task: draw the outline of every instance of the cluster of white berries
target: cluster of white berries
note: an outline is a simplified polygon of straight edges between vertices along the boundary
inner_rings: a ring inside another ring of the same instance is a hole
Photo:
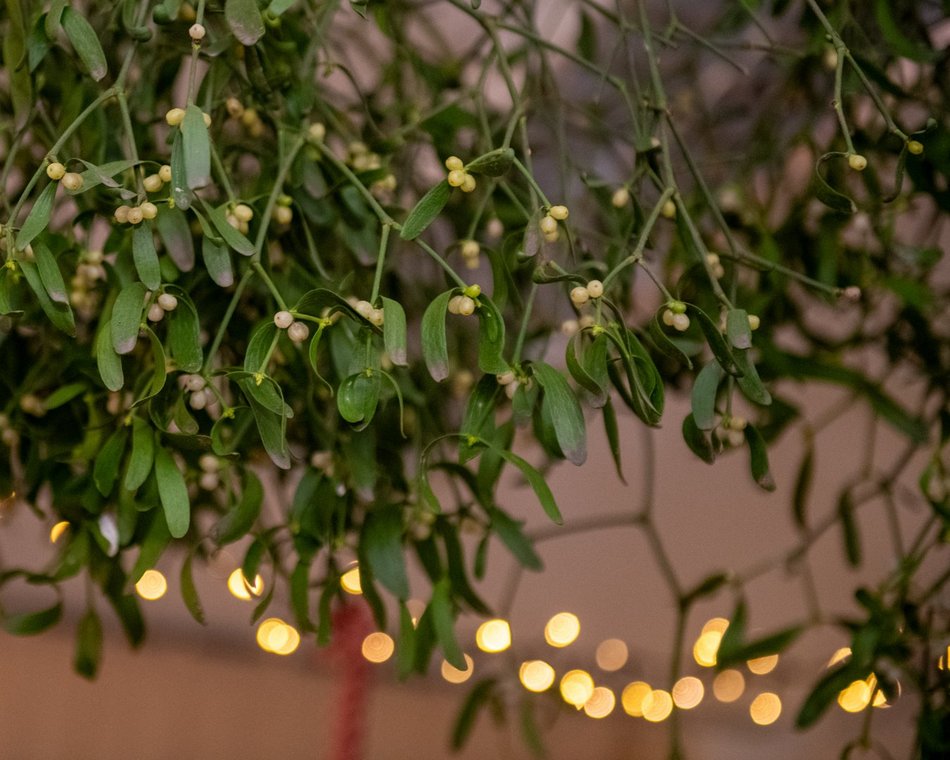
[[[369,302],[365,300],[359,300],[352,298],[348,299],[355,311],[361,315],[365,319],[377,327],[381,327],[384,323],[384,310],[381,308],[376,308]]]
[[[226,216],[228,224],[243,234],[248,234],[249,228],[249,222],[253,219],[254,215],[253,209],[249,206],[243,203],[238,203],[232,207]]]
[[[117,223],[138,225],[144,220],[154,219],[158,213],[158,207],[150,201],[146,201],[137,206],[121,205],[114,210],[114,217]],[[172,177],[170,164],[161,166],[158,172],[146,176],[143,180],[143,186],[146,192],[153,193],[161,191],[165,184],[171,182]]]
[[[251,137],[259,138],[263,135],[265,128],[264,124],[256,109],[251,107],[246,108],[240,100],[235,97],[228,97],[225,103],[226,110],[235,123],[241,124]]]
[[[289,338],[295,343],[303,343],[309,336],[309,329],[307,325],[302,322],[296,321],[292,313],[287,310],[277,311],[273,318],[274,323],[279,329],[286,330]]]
[[[706,253],[706,263],[713,276],[718,279],[722,278],[725,274],[725,270],[721,262],[719,255],[715,253]]]
[[[160,321],[164,318],[166,312],[174,311],[178,306],[178,299],[170,293],[161,293],[150,306],[147,313],[147,319],[151,322],[156,323]]]
[[[603,283],[599,280],[589,280],[585,286],[576,286],[570,292],[570,298],[572,302],[577,308],[587,303],[590,299],[598,299],[603,295],[604,291]]]
[[[731,446],[736,447],[742,446],[745,441],[744,431],[748,423],[746,419],[740,416],[732,416],[730,417],[723,417],[720,423],[720,430],[719,435],[720,439],[726,442]]]
[[[182,388],[190,393],[188,401],[190,407],[194,410],[198,411],[216,406],[218,402],[217,396],[214,392],[208,385],[204,377],[199,374],[186,374],[179,377],[179,382]]]
[[[353,141],[347,147],[347,162],[351,167],[357,171],[370,171],[382,168],[382,158],[376,153],[371,151],[366,144],[360,141]]]
[[[460,252],[466,267],[471,270],[477,269],[479,265],[480,251],[480,245],[476,240],[468,240],[462,241],[460,248]]]
[[[581,330],[593,327],[596,323],[594,316],[589,314],[585,314],[578,319],[569,319],[562,322],[560,326],[560,332],[566,337],[570,337],[576,334]]]
[[[71,280],[71,288],[69,298],[71,305],[79,312],[80,316],[86,319],[92,318],[95,314],[98,303],[98,294],[95,288],[98,282],[106,280],[106,272],[102,264],[104,254],[100,251],[84,251],[81,256],[74,275]]]
[[[563,205],[553,205],[548,211],[539,221],[539,227],[547,242],[556,242],[560,235],[558,222],[566,220],[569,215],[569,211],[567,207]]]
[[[464,289],[462,294],[453,296],[449,301],[447,307],[449,313],[465,316],[469,316],[473,314],[477,308],[477,304],[476,300],[481,293],[481,287],[476,284],[468,286]]]
[[[452,155],[445,160],[445,166],[448,171],[447,180],[450,186],[459,188],[464,192],[469,193],[475,190],[477,184],[475,178],[464,169],[464,163],[459,157]]]
[[[680,332],[686,331],[690,325],[690,320],[686,312],[686,304],[680,301],[670,301],[667,306],[662,315],[662,320],[664,324],[671,327]]]
[[[275,222],[282,225],[289,225],[293,219],[293,211],[291,207],[293,200],[289,195],[282,194],[277,198],[277,203],[273,210],[272,217]]]
[[[311,454],[310,461],[310,466],[325,473],[331,477],[333,474],[333,456],[331,451],[315,451]]]
[[[60,182],[66,190],[75,192],[81,189],[84,183],[83,177],[79,173],[73,172],[67,172],[65,167],[62,163],[54,161],[48,164],[46,168],[46,174],[51,180]]]
[[[186,115],[185,109],[176,107],[171,109],[166,113],[165,118],[167,124],[172,127],[176,127],[181,125]],[[212,119],[209,113],[203,113],[203,119],[206,127],[210,127],[212,123]]]
[[[199,480],[199,485],[203,490],[212,491],[216,489],[220,482],[220,477],[219,472],[221,468],[221,464],[217,456],[213,454],[205,453],[199,459],[199,466],[201,473]]]
[[[506,396],[509,400],[513,398],[522,381],[517,377],[513,371],[509,370],[496,376],[497,383],[503,387]],[[530,386],[531,379],[525,380],[526,388]]]

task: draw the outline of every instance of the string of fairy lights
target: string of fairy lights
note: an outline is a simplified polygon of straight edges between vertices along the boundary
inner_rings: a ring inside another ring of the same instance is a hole
[[[618,689],[597,681],[589,669],[569,668],[559,675],[555,665],[543,658],[523,660],[514,675],[527,692],[546,693],[556,689],[562,700],[593,719],[602,719],[618,712],[653,723],[662,723],[676,710],[689,711],[700,706],[711,690],[714,700],[726,704],[738,703],[745,696],[751,722],[764,727],[777,722],[784,708],[780,694],[760,688],[757,678],[772,673],[780,664],[778,653],[746,661],[745,669],[727,668],[704,680],[696,675],[681,676],[669,689],[656,688],[644,680],[631,680]],[[256,642],[264,652],[287,657],[298,650],[302,638],[294,626],[277,617],[270,617],[257,624]],[[878,687],[876,675],[871,672],[866,678],[854,681],[839,693],[837,703],[844,712],[858,713],[870,708],[887,708],[891,705]],[[703,674],[716,668],[718,648],[728,625],[727,619],[716,617],[706,621],[692,645],[692,659]],[[582,621],[572,612],[558,612],[549,618],[543,629],[544,643],[553,650],[566,649],[580,638]],[[475,631],[474,646],[485,655],[497,655],[512,648],[512,631],[509,621],[498,618],[483,621]],[[614,683],[629,661],[629,646],[620,638],[608,638],[599,643],[593,656],[597,669]],[[395,640],[385,631],[373,631],[364,638],[361,648],[362,656],[371,663],[382,664],[390,660],[395,652]],[[226,584],[230,593],[239,600],[251,601],[263,594],[266,584],[259,574],[250,583],[238,566],[229,573]],[[158,569],[146,570],[134,588],[143,601],[156,601],[164,596],[169,586],[165,577]],[[442,660],[440,676],[450,684],[463,684],[474,675],[477,664],[471,653],[464,653],[467,669],[461,670]],[[342,591],[355,596],[362,594],[358,567],[354,562],[340,579]],[[423,614],[425,603],[411,598],[406,604],[414,622]],[[850,656],[849,647],[837,649],[826,664],[829,668]],[[62,521],[51,528],[49,541],[56,543],[70,525]],[[950,644],[936,663],[941,670],[950,669]]]

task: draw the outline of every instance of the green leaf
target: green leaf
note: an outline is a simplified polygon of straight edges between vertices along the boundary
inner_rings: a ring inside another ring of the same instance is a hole
[[[715,460],[716,454],[711,441],[709,434],[698,427],[692,414],[688,414],[684,419],[682,427],[682,435],[687,445],[693,453],[708,464],[712,464]]]
[[[378,404],[380,392],[380,373],[370,370],[365,370],[349,376],[342,382],[337,394],[337,406],[342,417],[348,422],[355,424],[361,423],[365,426],[372,420]]]
[[[837,504],[837,514],[841,523],[845,554],[849,563],[854,567],[858,567],[862,560],[862,554],[860,536],[854,514],[855,509],[850,488],[846,488],[839,496]]]
[[[207,271],[212,280],[221,287],[230,287],[234,282],[234,274],[229,251],[225,246],[216,244],[206,236],[202,237],[202,257]]]
[[[401,505],[392,505],[374,509],[368,512],[363,524],[360,539],[361,546],[369,563],[375,577],[401,601],[409,598],[409,585],[403,549],[403,537],[404,529]]]
[[[469,693],[462,706],[452,732],[451,746],[453,750],[460,750],[465,744],[472,730],[479,711],[487,705],[493,697],[495,688],[497,683],[495,679],[486,679],[477,683]]]
[[[92,78],[96,81],[102,80],[108,72],[108,67],[105,55],[96,32],[83,15],[75,11],[70,7],[65,7],[61,19],[63,28],[73,48]]]
[[[124,480],[124,489],[131,491],[135,491],[145,482],[152,470],[154,459],[154,436],[151,426],[139,417],[133,417],[132,424],[132,448],[128,466]]]
[[[745,396],[755,403],[763,405],[770,405],[772,400],[769,392],[765,387],[760,378],[748,350],[735,350],[733,354],[737,366],[742,374],[737,377],[737,383]]]
[[[752,344],[752,337],[747,312],[740,309],[729,309],[726,315],[726,333],[730,343],[733,348],[743,350],[751,348]]]
[[[487,510],[491,523],[491,528],[506,546],[524,567],[538,571],[543,569],[542,561],[535,551],[531,542],[524,533],[522,529],[524,523],[513,519],[501,509],[492,507]]]
[[[436,382],[440,382],[448,376],[449,372],[445,319],[448,303],[453,295],[453,289],[444,292],[431,301],[423,314],[421,329],[423,357],[430,374]]]
[[[200,342],[200,327],[197,313],[194,306],[184,293],[176,293],[178,300],[178,308],[167,314],[167,339],[170,352],[180,370],[193,373],[201,370],[204,358]]]
[[[55,327],[70,336],[75,336],[75,325],[73,313],[68,303],[59,303],[52,300],[47,292],[35,263],[21,260],[18,264],[30,288],[36,297],[43,311]]]
[[[446,179],[442,181],[430,189],[417,203],[403,224],[400,235],[403,240],[412,240],[419,236],[435,219],[441,213],[449,198],[452,190]]]
[[[416,629],[410,611],[404,602],[399,601],[399,633],[397,641],[396,653],[397,673],[400,679],[407,677],[413,670],[416,659]]]
[[[832,158],[846,158],[848,154],[841,152],[828,152],[821,156],[816,163],[814,176],[815,180],[812,184],[813,194],[823,203],[830,208],[840,213],[847,214],[854,214],[857,210],[857,206],[851,198],[832,187],[821,173],[821,165]]]
[[[7,0],[6,6],[9,22],[6,26],[2,44],[3,59],[5,63],[4,70],[8,72],[10,95],[13,107],[13,123],[17,131],[21,130],[27,123],[33,110],[33,91],[30,70],[24,65],[16,65],[23,62],[27,52],[27,29],[23,13],[22,3],[17,0]]]
[[[462,670],[466,669],[467,665],[462,651],[458,644],[455,633],[455,619],[454,606],[451,596],[451,589],[449,577],[443,577],[433,586],[433,592],[429,607],[436,636],[441,647],[446,660],[453,666]]]
[[[193,552],[189,552],[182,566],[180,577],[180,590],[183,602],[191,615],[199,624],[206,625],[206,619],[202,604],[198,595],[193,577],[192,568]]]
[[[102,324],[96,339],[96,357],[98,370],[104,385],[111,391],[118,391],[124,386],[124,376],[120,357],[116,353],[112,345],[111,320]]]
[[[97,165],[80,158],[79,160],[87,167],[81,174],[83,182],[79,190],[66,190],[67,194],[74,196],[88,191],[100,185],[104,185],[114,189],[122,187],[122,183],[113,179],[117,175],[127,171],[131,168],[136,166],[141,162],[130,160],[120,160]]]
[[[753,425],[749,424],[744,431],[745,437],[750,450],[750,468],[754,479],[759,486],[768,491],[774,491],[776,486],[770,471],[766,444],[760,433]]]
[[[153,237],[151,225],[146,222],[135,227],[133,234],[133,258],[137,274],[142,282],[151,290],[157,290],[161,284],[161,277],[159,261]]]
[[[650,320],[648,328],[649,335],[654,344],[659,351],[666,356],[675,361],[685,365],[687,369],[692,369],[692,362],[690,358],[663,330],[659,322],[658,313]]]
[[[164,516],[152,510],[151,515],[152,519],[144,538],[141,542],[139,554],[133,567],[128,576],[128,584],[133,585],[138,582],[146,570],[153,568],[169,543],[171,538]]]
[[[466,165],[465,170],[474,174],[481,174],[493,177],[500,177],[509,171],[514,162],[515,154],[511,148],[499,148],[482,155]]]
[[[620,445],[620,437],[616,413],[612,401],[608,398],[607,402],[602,408],[602,413],[605,432],[617,474],[622,483],[627,484],[622,470],[621,452]]]
[[[44,404],[47,411],[53,410],[65,405],[84,392],[89,387],[86,383],[80,382],[68,384],[60,387],[47,397]]]
[[[814,448],[812,437],[808,435],[805,442],[805,452],[797,474],[793,494],[793,515],[796,525],[803,530],[807,528],[807,507],[813,479],[814,465]]]
[[[172,173],[171,190],[172,198],[177,209],[186,210],[190,208],[192,203],[192,194],[188,188],[184,141],[182,129],[174,131],[171,154],[171,169]]]
[[[402,306],[396,301],[382,296],[384,318],[383,331],[385,349],[392,363],[398,366],[408,366],[407,349],[407,330],[405,313]]]
[[[286,418],[281,415],[273,413],[259,403],[253,396],[249,394],[248,400],[264,447],[273,462],[282,469],[290,469],[291,463],[289,448],[286,438]],[[246,389],[246,384],[253,381],[244,380],[240,383]]]
[[[3,614],[2,619],[3,628],[9,633],[15,635],[32,635],[40,633],[56,625],[62,617],[63,605],[61,600],[51,607],[34,612],[22,613],[11,615]]]
[[[894,16],[891,0],[875,0],[874,7],[876,21],[886,42],[890,47],[892,52],[898,56],[925,63],[932,63],[938,56],[937,52],[931,48],[926,36],[921,40],[914,40],[905,35],[902,28],[914,29],[915,25],[901,25]]]
[[[116,299],[112,312],[111,327],[111,334],[112,346],[116,354],[124,355],[132,352],[136,345],[145,307],[146,286],[140,282],[133,282],[123,287]]]
[[[186,108],[186,112],[181,128],[183,147],[185,176],[187,187],[193,190],[206,186],[211,183],[210,154],[210,139],[203,113],[199,107],[192,103]],[[177,184],[178,180],[174,176],[173,166],[173,179]]]
[[[730,374],[738,376],[742,373],[737,366],[733,354],[718,327],[702,309],[692,304],[686,304],[688,315],[698,323],[714,356],[724,370]]]
[[[254,244],[244,235],[227,222],[227,204],[207,210],[209,217],[214,227],[220,236],[227,244],[231,248],[241,255],[250,256],[256,252]]]
[[[186,216],[178,207],[174,209],[162,209],[154,221],[165,251],[181,272],[190,272],[194,267],[195,257],[194,242]],[[180,142],[180,137],[177,133],[175,140]],[[178,202],[176,198],[176,207]]]
[[[113,489],[118,476],[120,464],[125,454],[129,430],[125,427],[120,427],[111,434],[96,456],[93,472],[93,478],[97,489],[102,496],[109,496]]]
[[[851,662],[845,661],[826,673],[813,688],[800,709],[796,719],[796,727],[804,729],[816,722],[826,710],[837,698],[841,691],[848,687],[855,680],[865,678],[867,674],[856,670]]]
[[[694,382],[691,394],[691,405],[693,422],[700,430],[708,431],[716,427],[716,412],[715,408],[719,385],[724,377],[724,372],[719,364],[714,360],[703,367]]]
[[[190,522],[190,503],[184,478],[168,449],[160,445],[155,445],[154,466],[160,500],[162,505],[170,534],[175,538],[181,538],[187,533]]]
[[[484,375],[475,386],[470,395],[459,431],[461,438],[459,444],[459,462],[463,464],[473,458],[481,448],[480,444],[476,446],[469,442],[469,438],[481,438],[489,436],[494,423],[494,410],[500,387],[494,375]]]
[[[103,640],[103,635],[100,617],[92,606],[89,606],[77,625],[76,646],[73,663],[75,669],[79,674],[88,679],[94,679],[97,673],[101,659]]]
[[[265,30],[263,19],[256,0],[226,0],[225,7],[225,18],[229,27],[239,42],[246,46],[254,45],[264,36]]]
[[[558,443],[565,456],[576,465],[582,465],[586,459],[586,428],[582,410],[576,397],[563,375],[548,364],[541,362],[537,362],[531,365],[532,373],[543,390],[542,404],[548,407],[554,427]]]
[[[240,498],[231,508],[216,524],[211,531],[211,535],[214,541],[220,546],[234,542],[248,534],[259,517],[263,502],[263,487],[258,477],[251,470],[245,470],[244,475],[244,487]]]
[[[478,349],[478,366],[484,372],[499,374],[508,371],[509,367],[504,358],[505,338],[505,326],[503,318],[496,306],[488,297],[481,295],[478,299],[478,307],[476,313],[478,317],[480,326]]]
[[[291,574],[290,585],[291,606],[293,610],[298,624],[303,632],[313,631],[314,627],[310,618],[309,601],[311,560],[300,559]]]
[[[601,349],[598,353],[603,354],[596,360],[604,363],[604,375],[606,375],[606,352],[602,349],[606,347],[606,339],[600,336],[584,351],[584,362],[577,360],[577,347],[583,343],[582,333],[578,332],[571,336],[567,345],[565,355],[567,369],[575,381],[591,394],[590,404],[596,408],[601,408],[608,400],[608,389],[599,382],[588,370],[585,364],[591,362],[590,355],[596,353],[595,345],[599,345]]]
[[[724,573],[717,573],[707,577],[701,581],[692,589],[682,595],[681,603],[684,608],[689,606],[698,599],[713,595],[721,588],[729,582],[730,576]]]
[[[529,463],[509,450],[492,446],[490,450],[494,451],[506,461],[519,469],[534,491],[548,517],[557,524],[563,524],[563,519],[555,501],[553,495],[542,474]]]
[[[68,298],[64,281],[56,259],[45,245],[38,243],[33,247],[39,277],[50,299],[54,302],[61,304],[68,304]]]

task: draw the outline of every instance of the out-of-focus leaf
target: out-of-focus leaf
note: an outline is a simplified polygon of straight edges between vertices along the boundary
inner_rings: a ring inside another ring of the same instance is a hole
[[[745,437],[750,450],[750,468],[754,479],[759,486],[768,491],[775,490],[776,486],[769,467],[767,448],[764,440],[759,432],[753,425],[749,424],[744,431]]]
[[[464,746],[470,735],[480,710],[486,706],[493,696],[497,681],[492,678],[482,680],[475,684],[464,701],[453,729],[451,742],[453,750],[459,750]]]
[[[549,365],[542,362],[537,362],[531,365],[533,375],[544,390],[542,404],[548,405],[559,445],[566,457],[576,465],[581,465],[586,459],[586,428],[582,410],[572,390],[562,374]]]
[[[361,534],[360,543],[375,577],[399,599],[404,600],[409,597],[409,584],[406,570],[402,539],[404,531],[401,506],[393,505],[370,510],[364,521]]]
[[[701,370],[693,384],[691,395],[692,418],[695,424],[700,430],[708,431],[716,427],[716,415],[715,406],[719,386],[725,374],[718,362],[712,360]]]
[[[499,177],[507,173],[513,164],[515,156],[514,151],[510,148],[499,148],[482,155],[466,165],[466,171],[475,174],[481,174],[493,177]]]
[[[403,224],[400,235],[405,240],[412,240],[419,236],[435,219],[439,215],[449,199],[451,192],[451,188],[446,180],[442,180],[428,191],[417,203]]]
[[[96,32],[84,16],[70,7],[63,8],[61,20],[62,26],[73,48],[92,78],[96,81],[103,79],[108,72],[108,67],[104,52]]]
[[[112,347],[117,354],[122,355],[131,353],[137,342],[145,306],[146,286],[140,282],[132,282],[120,291],[113,308],[111,323],[111,331]]]
[[[182,566],[180,577],[180,590],[183,601],[187,609],[191,615],[200,625],[206,625],[206,619],[202,604],[198,595],[194,582],[192,568],[193,553],[189,552]]]
[[[506,461],[518,468],[531,486],[539,500],[545,512],[551,520],[557,524],[563,524],[563,519],[550,489],[541,473],[525,460],[509,450],[492,446],[490,450],[494,451]]]
[[[841,524],[845,554],[850,564],[855,567],[861,564],[862,554],[860,536],[854,514],[855,509],[850,489],[846,488],[839,496],[837,504],[837,512]]]
[[[114,487],[118,474],[121,461],[125,453],[128,436],[128,428],[120,427],[109,437],[96,456],[93,472],[93,477],[98,491],[104,496],[108,496]]]
[[[449,578],[445,576],[434,585],[429,607],[436,636],[441,647],[446,660],[453,666],[461,670],[466,670],[467,664],[456,638],[454,604],[451,597],[451,588]]]
[[[77,625],[76,644],[73,663],[75,669],[79,674],[88,679],[94,679],[98,671],[101,658],[103,639],[101,620],[94,608],[89,606]]]
[[[225,7],[225,18],[230,29],[240,43],[246,46],[255,45],[265,34],[264,22],[256,0],[226,0]]]
[[[814,445],[811,435],[807,435],[805,443],[805,451],[796,478],[793,494],[793,516],[798,527],[804,530],[807,526],[807,509],[814,471]]]
[[[488,512],[492,529],[523,566],[533,570],[540,571],[543,566],[540,558],[535,551],[533,545],[522,530],[523,522],[515,520],[499,508],[490,508]]]
[[[216,543],[221,546],[231,543],[243,537],[250,531],[260,514],[263,502],[263,487],[258,477],[251,470],[245,470],[243,488],[240,498],[216,524],[212,529],[211,533]]]
[[[190,502],[184,478],[182,474],[169,451],[161,445],[157,445],[155,449],[154,466],[160,500],[162,505],[170,534],[175,538],[181,538],[187,533],[190,522]]]

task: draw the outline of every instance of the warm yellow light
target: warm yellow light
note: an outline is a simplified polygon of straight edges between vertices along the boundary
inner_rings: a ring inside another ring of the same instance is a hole
[[[348,570],[340,577],[340,583],[343,590],[347,593],[354,595],[358,595],[362,594],[360,575],[358,566],[354,566]]]
[[[763,692],[755,697],[750,705],[749,711],[752,719],[756,724],[764,726],[769,725],[775,722],[781,714],[782,706],[779,696],[770,692]]]
[[[693,651],[693,656],[696,663],[703,667],[712,667],[716,666],[718,649],[722,639],[723,633],[715,630],[710,630],[701,634],[694,644]]]
[[[560,681],[560,692],[564,701],[580,709],[591,697],[594,691],[594,681],[587,671],[579,670],[572,670],[565,674]]]
[[[495,653],[503,651],[509,648],[511,644],[511,633],[509,623],[502,619],[492,619],[482,623],[476,631],[476,643],[479,649],[488,653]]]
[[[264,583],[263,578],[259,574],[255,576],[255,581],[253,585],[248,582],[240,568],[237,568],[229,575],[227,583],[230,593],[237,598],[246,601],[251,599],[251,595],[258,596],[264,591]]]
[[[729,703],[733,702],[741,697],[745,688],[745,680],[743,674],[737,670],[729,669],[721,672],[716,676],[713,682],[713,692],[717,700],[724,703]]]
[[[693,676],[686,676],[681,678],[676,682],[671,690],[671,696],[676,707],[683,709],[691,709],[695,707],[702,701],[705,691],[702,682],[697,678]]]
[[[671,713],[673,708],[673,700],[671,695],[666,690],[653,690],[645,696],[642,703],[643,717],[650,722],[661,722],[667,718]]]
[[[851,713],[861,712],[870,705],[881,708],[889,706],[885,695],[878,687],[877,677],[873,673],[865,679],[853,681],[850,685],[839,693],[837,701],[840,707],[845,711]]]
[[[135,584],[135,588],[140,597],[146,600],[152,601],[160,599],[167,592],[167,581],[162,573],[153,569],[149,569],[144,572],[139,581]]]
[[[768,674],[777,666],[779,659],[779,654],[774,654],[750,660],[746,663],[748,668],[753,674],[760,675]]]
[[[542,660],[532,660],[523,662],[519,670],[519,679],[524,687],[530,691],[538,693],[546,691],[551,687],[555,679],[555,672],[553,666]]]
[[[474,665],[472,658],[467,654],[463,654],[466,664],[466,669],[462,670],[456,668],[446,661],[444,659],[441,666],[441,673],[443,677],[447,682],[455,684],[460,684],[465,682],[473,675]]]
[[[545,626],[544,634],[546,642],[553,647],[566,647],[576,640],[580,632],[580,622],[576,615],[568,612],[564,612],[553,615]]]
[[[950,645],[948,645],[946,652],[939,658],[938,663],[938,668],[942,670],[950,669]]]
[[[728,619],[718,617],[708,620],[703,627],[701,633],[704,634],[712,632],[723,634],[728,627],[729,623]]]
[[[296,651],[300,643],[300,635],[296,629],[279,618],[268,618],[261,622],[257,630],[256,639],[261,649],[270,653],[286,656]]]
[[[50,543],[56,543],[62,535],[70,526],[69,521],[61,521],[53,525],[50,531],[49,537]]]
[[[643,704],[644,700],[652,691],[652,687],[647,683],[640,681],[635,681],[627,685],[622,692],[621,701],[624,711],[628,714],[634,717],[643,717]]]
[[[395,644],[392,638],[387,634],[383,632],[374,632],[365,637],[362,644],[362,653],[365,659],[374,663],[381,663],[387,661],[392,655],[395,649]]]
[[[607,639],[598,645],[595,656],[598,667],[605,671],[612,672],[620,669],[626,664],[628,657],[628,649],[626,644],[622,640],[616,639]]]
[[[851,656],[851,649],[848,647],[842,647],[835,652],[830,659],[827,666],[829,668]]]
[[[606,687],[595,687],[591,696],[584,705],[584,710],[587,716],[596,719],[606,718],[614,710],[616,702],[616,698],[612,690]]]

